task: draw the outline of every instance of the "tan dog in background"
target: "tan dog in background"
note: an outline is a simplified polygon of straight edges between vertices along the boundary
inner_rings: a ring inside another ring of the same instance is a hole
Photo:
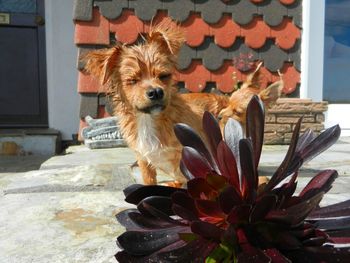
[[[273,85],[262,91],[256,87],[258,70],[250,76],[244,86],[230,97],[203,93],[179,94],[173,77],[176,69],[177,56],[181,47],[185,40],[182,30],[169,19],[165,19],[157,25],[151,28],[149,33],[145,37],[145,43],[130,46],[118,45],[111,48],[93,51],[85,55],[86,70],[100,79],[101,83],[106,86],[114,104],[114,114],[120,118],[120,127],[122,134],[128,145],[136,152],[138,164],[145,184],[156,184],[156,168],[171,176],[179,183],[174,184],[180,186],[186,181],[179,168],[182,148],[175,135],[173,128],[176,123],[186,123],[196,130],[201,137],[206,140],[202,127],[202,117],[205,111],[209,111],[216,116],[220,116],[224,123],[228,117],[233,117],[240,121],[244,124],[246,107],[251,97],[260,92],[261,99],[268,103],[275,101],[279,96],[283,83]]]

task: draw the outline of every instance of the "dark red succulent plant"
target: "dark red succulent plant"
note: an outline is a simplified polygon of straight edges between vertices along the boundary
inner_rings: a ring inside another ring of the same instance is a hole
[[[115,255],[119,262],[205,262],[209,263],[226,262],[350,262],[350,200],[344,202],[321,208],[319,204],[323,196],[330,188],[337,175],[336,170],[327,170],[319,172],[300,193],[296,194],[298,170],[304,162],[310,160],[333,144],[338,139],[340,132],[339,126],[331,127],[316,137],[310,129],[299,137],[301,118],[296,125],[288,151],[282,163],[266,184],[258,185],[258,165],[262,148],[264,129],[264,111],[258,98],[254,97],[248,105],[245,139],[240,124],[231,118],[226,125],[223,138],[217,121],[211,114],[205,113],[203,119],[203,127],[206,133],[208,149],[205,144],[192,128],[184,124],[176,125],[175,132],[179,140],[184,145],[180,167],[188,181],[186,190],[162,186],[152,186],[132,185],[124,190],[127,202],[137,205],[137,209],[128,209],[118,214],[117,219],[126,228],[126,232],[119,236],[117,243],[123,250]]]

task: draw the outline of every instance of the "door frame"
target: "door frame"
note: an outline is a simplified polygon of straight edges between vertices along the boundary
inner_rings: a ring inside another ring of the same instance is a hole
[[[10,13],[10,24],[0,26],[13,27],[19,26],[30,27],[36,27],[37,33],[38,69],[39,87],[40,114],[28,116],[29,115],[17,115],[13,116],[5,115],[0,115],[0,128],[24,128],[28,127],[37,128],[44,128],[48,127],[48,109],[47,86],[46,57],[45,20],[38,21],[38,19],[45,18],[45,5],[44,0],[36,0],[37,10],[37,14],[32,14]]]

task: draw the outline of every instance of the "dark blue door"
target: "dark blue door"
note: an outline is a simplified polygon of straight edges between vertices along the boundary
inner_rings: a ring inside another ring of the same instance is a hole
[[[48,127],[47,112],[46,66],[45,57],[44,0],[0,0],[0,127]]]
[[[350,103],[350,0],[326,0],[325,27],[324,65],[324,76],[323,99],[328,101],[331,103]]]

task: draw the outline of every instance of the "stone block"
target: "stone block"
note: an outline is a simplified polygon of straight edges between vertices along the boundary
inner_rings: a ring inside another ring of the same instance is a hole
[[[324,130],[324,126],[323,124],[315,123],[303,123],[302,122],[300,131],[303,132],[308,129],[310,128],[311,129],[314,131],[319,131],[317,132]],[[293,130],[295,126],[296,125],[293,125]]]
[[[282,144],[284,142],[284,138],[282,134],[278,133],[265,133],[264,136],[264,144]]]
[[[267,114],[265,117],[265,123],[275,123],[276,121],[276,115],[272,114]]]
[[[291,116],[285,115],[286,116],[277,117],[277,123],[286,123],[293,124],[297,123],[297,121],[304,115],[300,114],[300,116],[296,116],[292,115]],[[315,116],[311,114],[304,116],[302,122],[305,123],[314,123],[315,121]]]
[[[327,106],[327,102],[311,103],[313,102],[305,102],[296,100],[294,101],[278,102],[268,111],[271,113],[292,113],[290,114],[297,113],[308,113],[306,114],[315,113],[321,113],[326,111],[328,107]]]
[[[278,132],[280,133],[291,132],[291,125],[289,124],[269,124],[269,123],[265,125],[265,132]]]
[[[325,117],[323,113],[320,113],[316,114],[316,122],[319,123],[323,123],[325,121]]]

